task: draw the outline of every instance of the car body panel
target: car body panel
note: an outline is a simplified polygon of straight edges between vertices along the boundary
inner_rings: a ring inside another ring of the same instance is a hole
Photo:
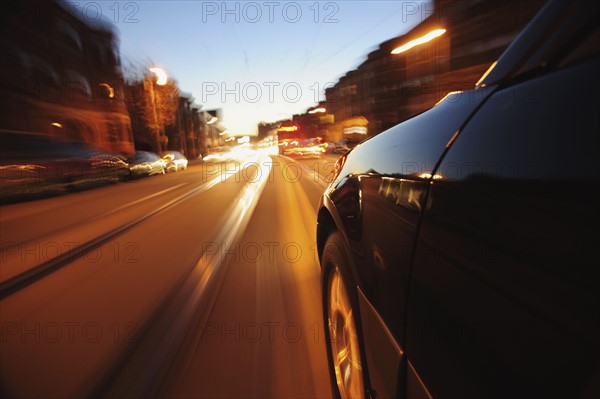
[[[595,209],[599,203],[597,165],[600,126],[593,92],[581,92],[575,102],[569,94],[573,87],[600,87],[600,59],[562,70],[501,90],[494,94],[460,134],[436,172],[444,177],[432,182],[426,212],[421,227],[411,281],[408,314],[406,352],[433,395],[505,397],[517,391],[524,396],[579,396],[598,363],[600,292],[595,252],[599,219]],[[523,91],[523,85],[536,85],[536,95],[515,106],[515,94]],[[510,118],[497,110],[510,108]],[[586,187],[588,194],[578,195]]]
[[[336,220],[336,227],[343,232],[350,248],[357,261],[356,279],[364,284],[363,291],[370,302],[381,312],[378,316],[383,318],[398,341],[403,342],[401,326],[404,315],[404,299],[399,297],[395,304],[388,304],[385,299],[398,291],[398,281],[402,281],[403,287],[407,284],[417,224],[425,202],[429,178],[448,143],[464,122],[493,89],[484,88],[474,95],[454,94],[448,96],[437,106],[359,145],[346,155],[342,169],[326,191],[324,203]],[[362,224],[365,219],[371,221],[367,226]]]
[[[341,170],[328,188],[323,198],[323,205],[334,222],[335,228],[341,231],[353,255],[351,271],[361,293],[360,322],[366,338],[375,343],[366,352],[371,368],[375,368],[371,382],[376,389],[391,393],[404,379],[401,374],[401,356],[404,337],[402,327],[405,316],[406,297],[397,293],[407,291],[417,225],[425,204],[428,185],[438,160],[463,123],[494,89],[486,88],[468,96],[463,93],[450,94],[434,108],[356,147],[340,160]],[[368,167],[362,161],[367,159],[376,160]],[[319,230],[323,227],[321,217],[317,235],[325,234]],[[362,225],[364,219],[372,221],[369,225]],[[372,359],[388,359],[377,363]],[[394,297],[393,301],[387,300],[390,296]]]
[[[579,1],[566,15],[554,11],[554,2],[542,11],[542,31],[534,41],[529,33],[520,36],[526,42],[513,44],[500,59],[493,74],[474,90],[450,95],[433,108],[360,144],[339,160],[336,175],[323,196],[318,215],[317,240],[320,249],[330,231],[340,230],[353,257],[347,266],[358,288],[359,312],[368,362],[364,367],[376,396],[419,397],[537,397],[596,396],[600,390],[599,344],[600,328],[600,292],[599,273],[594,265],[598,223],[598,130],[597,93],[600,89],[598,52],[597,25],[572,23],[582,20],[587,6],[589,20],[596,20],[598,5]],[[560,47],[549,50],[542,38],[549,37]],[[523,70],[530,56],[540,60]]]
[[[400,383],[398,370],[400,369],[403,355],[402,350],[382,319],[359,287],[358,290],[358,300],[361,318],[362,334],[366,342],[378,342],[378,345],[370,345],[365,348],[366,360],[370,366],[371,386],[378,394],[381,397],[393,397]]]

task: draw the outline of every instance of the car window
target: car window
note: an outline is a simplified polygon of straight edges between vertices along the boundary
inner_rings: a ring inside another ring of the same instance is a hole
[[[600,53],[600,28],[595,20],[593,25],[582,29],[582,34],[575,38],[573,45],[566,49],[565,53],[556,61],[559,68],[565,67],[580,61],[596,56]]]
[[[595,1],[574,1],[570,2],[558,1],[553,3],[549,3],[550,9],[555,8],[554,12],[560,11],[554,18],[554,22],[546,27],[542,36],[530,42],[527,56],[512,76],[519,81],[546,73],[555,68],[563,60],[566,55],[573,54],[573,50],[577,48],[591,55],[581,44],[587,41],[591,32],[597,24],[600,11],[599,3]],[[593,46],[587,48],[593,51]]]

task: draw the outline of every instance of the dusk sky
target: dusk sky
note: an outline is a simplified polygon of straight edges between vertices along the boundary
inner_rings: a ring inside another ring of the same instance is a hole
[[[171,1],[99,2],[103,17],[113,22],[119,35],[123,65],[131,62],[141,67],[151,61],[165,69],[170,77],[176,79],[182,92],[193,95],[196,103],[206,110],[222,108],[224,115],[223,123],[232,135],[255,134],[257,122],[284,119],[315,105],[324,98],[324,88],[334,83],[348,71],[356,68],[379,43],[406,32],[432,13],[433,3],[425,1],[345,1],[331,2],[299,1],[217,2],[192,0],[188,1]],[[91,16],[95,10],[91,8],[86,13]]]

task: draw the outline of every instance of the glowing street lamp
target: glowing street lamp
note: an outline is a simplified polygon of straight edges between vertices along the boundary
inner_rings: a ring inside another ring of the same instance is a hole
[[[105,87],[107,91],[108,97],[110,98],[114,98],[115,93],[114,88],[107,83],[99,83],[99,86]]]
[[[157,79],[156,84],[161,85],[161,86],[166,84],[168,80],[168,78],[166,72],[161,68],[157,67],[153,67],[148,69],[156,75]]]
[[[398,47],[391,51],[391,54],[399,54],[404,52],[414,47],[428,42],[442,35],[446,32],[446,29],[436,29],[432,31],[419,38],[413,40],[399,47]]]
[[[161,134],[161,127],[159,121],[157,110],[156,100],[153,82],[151,80],[150,85],[150,93],[153,106],[153,111],[155,123],[157,127],[155,135],[155,144],[157,148],[157,152],[160,152],[162,149]],[[157,76],[156,84],[161,86],[167,84],[167,75],[163,69],[157,67],[153,67],[148,69]]]

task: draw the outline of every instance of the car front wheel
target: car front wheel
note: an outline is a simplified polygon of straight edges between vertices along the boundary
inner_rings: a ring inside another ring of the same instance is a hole
[[[331,372],[331,378],[335,396],[342,398],[362,398],[366,396],[363,367],[357,319],[356,307],[354,299],[356,290],[349,282],[350,280],[346,277],[348,261],[343,239],[339,232],[335,232],[328,239],[325,245],[321,261],[323,269],[323,294],[324,318],[328,359]]]

